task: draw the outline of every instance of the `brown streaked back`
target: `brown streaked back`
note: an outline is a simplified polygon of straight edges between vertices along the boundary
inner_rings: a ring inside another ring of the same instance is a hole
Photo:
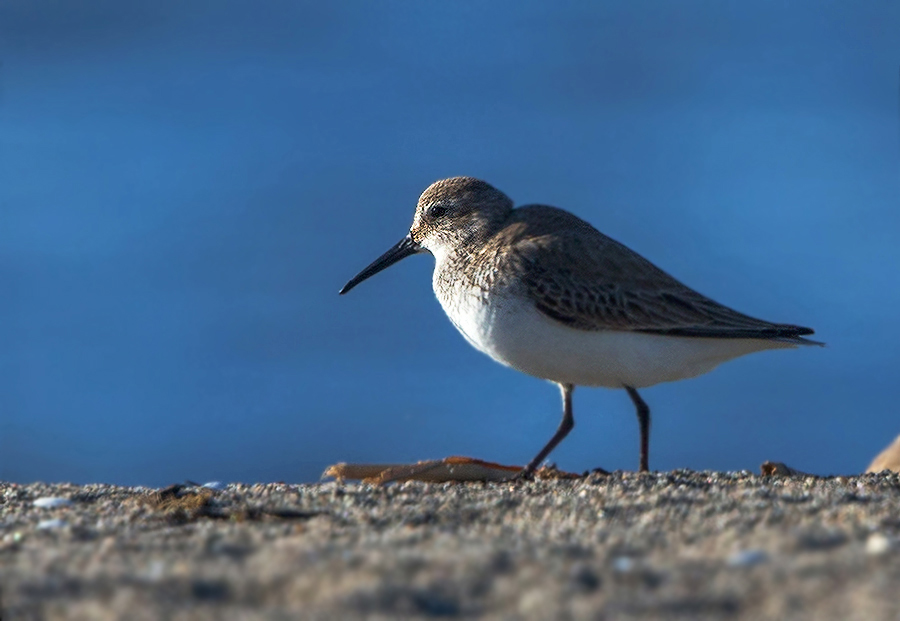
[[[503,227],[487,243],[480,254],[491,256],[494,274],[503,273],[519,279],[540,312],[561,323],[577,329],[593,331],[604,330],[628,331],[691,337],[770,339],[802,344],[821,344],[801,337],[813,333],[813,329],[793,325],[772,323],[751,317],[717,303],[686,286],[625,246],[602,234],[587,222],[561,209],[539,205],[529,205],[513,210]]]

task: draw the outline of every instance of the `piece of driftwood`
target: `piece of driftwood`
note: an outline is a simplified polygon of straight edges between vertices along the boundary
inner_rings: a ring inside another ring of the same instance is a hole
[[[781,462],[776,462],[766,461],[761,466],[761,474],[764,476],[817,476],[794,469]]]
[[[421,461],[413,464],[355,464],[341,463],[328,467],[322,477],[332,477],[339,481],[347,479],[362,480],[367,483],[382,484],[391,482],[418,481],[438,483],[447,482],[486,481],[492,482],[507,481],[512,479],[521,472],[522,467],[504,465],[468,457],[454,456],[442,459]],[[580,475],[561,471],[553,467],[542,467],[533,474],[535,479],[578,479]]]

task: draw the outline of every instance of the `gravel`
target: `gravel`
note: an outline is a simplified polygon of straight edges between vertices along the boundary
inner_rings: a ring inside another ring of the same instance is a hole
[[[496,619],[900,619],[900,475],[884,473],[848,477],[766,476],[738,473],[675,471],[649,474],[619,473],[573,481],[367,485],[342,483],[175,486],[162,490],[96,485],[0,484],[0,608],[3,619],[389,619],[439,616]]]

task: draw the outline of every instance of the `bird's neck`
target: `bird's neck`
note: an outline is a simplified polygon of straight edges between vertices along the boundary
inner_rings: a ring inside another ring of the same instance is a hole
[[[442,243],[431,249],[436,261],[433,283],[437,292],[439,286],[445,289],[456,286],[472,287],[477,286],[485,279],[485,273],[492,271],[493,262],[490,257],[485,256],[485,251],[490,245],[491,240],[502,230],[509,216],[510,211],[482,215],[455,229],[451,237],[444,238]]]

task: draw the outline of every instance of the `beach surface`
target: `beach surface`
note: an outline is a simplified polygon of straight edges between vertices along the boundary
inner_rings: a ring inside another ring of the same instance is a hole
[[[404,483],[379,486],[360,483],[175,486],[162,490],[101,485],[0,484],[0,608],[2,619],[379,619],[445,617],[500,619],[900,619],[900,475],[884,473],[845,477],[769,476],[740,473],[675,471],[670,473],[591,475],[579,480],[489,483]]]

